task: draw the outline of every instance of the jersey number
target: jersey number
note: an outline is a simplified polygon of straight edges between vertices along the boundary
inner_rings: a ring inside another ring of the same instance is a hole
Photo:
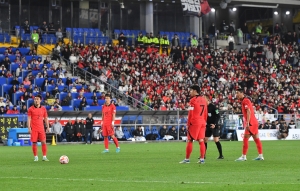
[[[200,109],[201,107],[202,109],[200,113],[200,115],[201,117],[204,111],[204,106],[206,105],[200,105]]]

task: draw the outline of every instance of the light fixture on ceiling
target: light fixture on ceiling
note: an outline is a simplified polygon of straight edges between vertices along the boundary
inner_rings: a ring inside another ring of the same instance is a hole
[[[242,4],[238,6],[247,7],[251,7],[266,8],[278,8],[279,4],[273,5],[266,5],[252,4]]]
[[[278,15],[278,11],[274,11],[274,15]]]
[[[120,4],[122,9],[126,8],[125,7],[123,2],[121,3]]]
[[[164,2],[164,0],[161,0],[161,2]]]
[[[234,7],[233,6],[232,11],[236,12],[234,11],[237,11],[237,9],[238,8]]]
[[[290,13],[290,11],[286,11],[286,15],[289,15]]]
[[[211,12],[215,12],[216,11],[215,8],[211,8]]]

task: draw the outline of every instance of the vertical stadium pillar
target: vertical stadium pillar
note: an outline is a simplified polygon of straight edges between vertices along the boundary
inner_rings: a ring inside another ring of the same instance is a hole
[[[202,30],[202,19],[201,17],[199,18],[195,16],[191,16],[189,17],[190,19],[190,30],[189,30],[190,32],[195,34],[196,35],[202,37],[199,35],[202,35],[201,30],[202,32],[201,28]]]
[[[140,4],[140,30],[146,30],[146,22],[145,24],[146,18],[145,4],[146,3],[142,2]]]
[[[153,2],[146,2],[146,12],[145,10],[146,14],[145,22],[146,26],[145,27],[146,31],[150,33],[150,32],[154,32],[153,29]]]

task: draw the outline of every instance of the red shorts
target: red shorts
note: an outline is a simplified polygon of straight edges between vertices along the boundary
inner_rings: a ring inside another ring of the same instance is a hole
[[[205,134],[206,126],[205,124],[200,124],[196,125],[192,125],[188,127],[188,140],[196,140],[203,139],[205,138]]]
[[[46,141],[46,135],[44,130],[32,130],[31,133],[31,142]]]
[[[114,135],[114,129],[111,124],[107,125],[103,125],[102,128],[102,135],[105,136],[105,137]]]
[[[252,125],[251,127],[250,125],[250,130],[253,135],[259,134],[258,133],[258,125]],[[244,134],[246,134],[250,135],[250,133],[246,128]]]

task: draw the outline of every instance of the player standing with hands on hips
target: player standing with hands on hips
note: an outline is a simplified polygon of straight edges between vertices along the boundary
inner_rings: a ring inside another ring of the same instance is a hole
[[[204,164],[205,146],[204,142],[206,125],[207,117],[207,102],[204,97],[199,95],[200,93],[200,88],[198,85],[194,85],[190,87],[190,107],[188,108],[189,112],[188,114],[187,131],[187,139],[186,152],[186,156],[184,160],[178,163],[190,163],[190,155],[192,151],[193,147],[193,140],[195,140],[199,142],[200,150],[200,159],[197,163]]]
[[[224,159],[222,152],[222,147],[220,142],[219,141],[220,134],[220,130],[218,127],[218,122],[220,118],[219,112],[215,105],[211,103],[211,102],[208,96],[204,97],[206,98],[208,106],[208,115],[206,128],[205,137],[205,142],[206,152],[207,150],[207,143],[209,138],[213,135],[214,140],[216,145],[219,152],[219,157],[216,159]]]
[[[245,129],[243,141],[243,145],[242,156],[235,160],[238,161],[245,161],[247,160],[246,156],[248,149],[249,143],[249,138],[252,136],[254,140],[255,141],[259,156],[252,160],[264,160],[264,158],[262,152],[262,144],[259,138],[258,127],[259,125],[254,113],[253,106],[251,102],[244,94],[243,89],[238,89],[236,95],[238,99],[242,101],[242,106],[243,120]]]
[[[46,136],[44,128],[44,121],[47,127],[46,131],[49,132],[49,125],[47,112],[45,107],[41,106],[41,103],[40,105],[42,99],[41,95],[37,95],[34,99],[34,105],[31,106],[28,110],[28,121],[27,119],[28,130],[30,134],[31,138],[32,145],[32,149],[34,156],[34,161],[36,162],[38,161],[37,148],[37,144],[38,140],[40,141],[42,145],[43,161],[49,161],[46,156],[47,154]]]
[[[111,102],[111,95],[109,94],[105,94],[105,103],[102,107],[102,124],[101,122],[102,129],[102,134],[104,138],[104,140],[105,150],[101,153],[108,153],[109,151],[109,145],[108,136],[111,136],[116,146],[116,152],[118,153],[120,152],[120,148],[118,143],[118,139],[114,136],[115,132],[114,131],[114,124],[116,112],[116,108],[114,104],[112,103]],[[101,129],[99,129],[99,135],[101,130]]]

